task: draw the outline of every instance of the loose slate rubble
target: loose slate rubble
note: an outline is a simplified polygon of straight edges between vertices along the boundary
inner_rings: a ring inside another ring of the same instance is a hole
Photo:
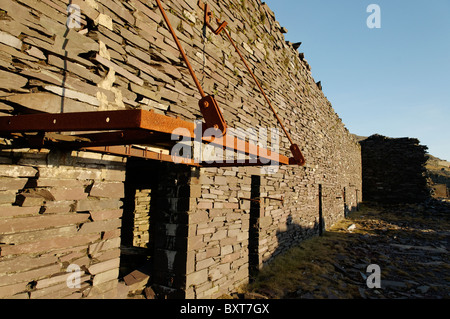
[[[302,256],[304,260],[298,260],[299,278],[295,279],[300,285],[291,290],[286,289],[282,294],[275,294],[275,290],[270,289],[271,284],[276,278],[269,277],[263,273],[264,279],[257,279],[258,285],[255,291],[272,298],[329,299],[448,299],[450,295],[450,287],[448,283],[449,243],[450,204],[444,201],[430,200],[422,204],[399,204],[395,205],[363,204],[360,211],[350,214],[349,218],[330,229],[330,233],[312,243],[306,242],[300,245],[312,253]],[[372,289],[366,284],[372,272],[367,272],[368,265],[377,264],[380,268],[381,287]],[[357,225],[353,231],[348,230],[349,225]],[[248,289],[254,289],[251,284]]]

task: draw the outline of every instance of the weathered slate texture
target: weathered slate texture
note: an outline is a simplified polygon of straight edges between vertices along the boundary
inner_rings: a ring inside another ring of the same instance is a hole
[[[257,76],[293,139],[298,143],[307,161],[306,167],[281,167],[273,174],[266,174],[257,168],[201,169],[191,178],[187,246],[182,249],[185,268],[185,296],[191,298],[216,297],[234,290],[248,279],[249,262],[250,203],[239,199],[251,196],[251,175],[262,175],[260,197],[284,197],[284,204],[271,200],[263,200],[261,216],[257,221],[259,241],[255,254],[259,266],[306,237],[319,233],[318,184],[322,184],[323,220],[328,227],[344,216],[344,205],[351,209],[361,198],[361,168],[360,147],[335,112],[311,74],[311,68],[306,59],[284,37],[285,29],[280,26],[271,10],[258,0],[209,1],[212,9],[223,20],[227,21],[231,35]],[[2,0],[0,27],[0,76],[12,80],[0,83],[0,113],[7,115],[35,112],[71,112],[95,110],[139,108],[189,120],[202,117],[198,107],[199,94],[196,88],[154,1],[134,0],[74,0],[70,2],[81,7],[80,28],[67,29],[67,1],[51,0]],[[215,96],[230,127],[244,129],[277,128],[278,124],[225,36],[215,36],[210,31],[203,37],[203,13],[196,0],[162,1],[170,20],[206,92]],[[52,228],[43,230],[47,236],[59,236],[57,241],[46,243],[52,247],[69,251],[73,259],[78,258],[85,264],[110,258],[118,250],[119,232],[114,223],[103,223],[108,216],[113,220],[117,218],[113,212],[120,209],[119,191],[113,190],[114,198],[106,198],[110,185],[99,185],[109,166],[102,172],[95,161],[82,169],[72,162],[63,169],[59,166],[33,165],[39,172],[39,179],[74,180],[82,183],[85,188],[77,184],[55,191],[51,184],[42,187],[53,193],[54,201],[49,201],[41,196],[24,195],[24,202],[32,205],[9,211],[0,210],[0,218],[37,214],[42,207],[44,214],[93,211],[92,220],[79,229],[69,225],[57,231]],[[115,269],[110,269],[93,281],[95,291],[101,293],[114,286]],[[15,182],[13,189],[0,190],[0,205],[10,207],[23,184]],[[4,286],[3,297],[27,291],[29,275],[26,280]],[[74,231],[84,233],[77,252],[69,246],[62,248],[64,238],[72,236]],[[290,155],[288,141],[280,132],[280,153]],[[43,277],[56,274],[65,269],[46,268]],[[33,249],[19,233],[17,239],[28,250]],[[4,177],[21,179],[20,175],[8,175]],[[59,253],[57,259],[44,266],[61,261]]]
[[[11,194],[11,197],[0,196],[0,298],[93,298],[114,297],[117,285],[121,219],[122,213],[120,209],[125,176],[123,158],[108,156],[96,156],[95,160],[83,158],[83,154],[72,152],[61,153],[43,152],[30,155],[19,152],[8,153],[3,151],[0,155],[0,168],[1,194]],[[68,271],[70,264],[80,267],[80,287],[67,286],[73,272]],[[116,171],[116,174],[105,174],[106,170]],[[95,206],[96,210],[86,208]],[[111,272],[114,267],[117,271]]]
[[[419,203],[430,197],[430,189],[427,181],[425,165],[427,161],[427,157],[426,153],[427,147],[420,144],[419,140],[412,138],[390,138],[379,135],[374,135],[361,141],[363,170],[362,169],[363,191],[363,199],[366,201],[371,201],[383,203]]]

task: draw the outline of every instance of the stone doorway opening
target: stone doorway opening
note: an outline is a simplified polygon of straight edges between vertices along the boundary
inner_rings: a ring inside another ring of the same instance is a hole
[[[128,160],[126,173],[125,188],[125,195],[123,207],[123,211],[121,237],[121,249],[120,278],[122,278],[137,268],[136,266],[146,264],[150,265],[153,247],[153,237],[151,241],[152,230],[150,229],[151,221],[151,202],[152,190],[155,186],[153,181],[156,173],[149,161],[146,163],[132,158]]]
[[[261,215],[260,188],[261,190],[261,176],[257,175],[251,175],[251,191],[250,214],[249,243],[249,271],[250,281],[253,281],[254,277],[258,274],[261,264],[261,260],[259,252],[259,239],[260,226],[259,222]]]
[[[189,201],[191,168],[187,166],[167,162],[130,158],[127,163],[125,186],[125,196],[123,209],[120,271],[119,278],[123,278],[126,285],[143,290],[147,286],[151,286],[158,296],[183,297],[186,267]]]

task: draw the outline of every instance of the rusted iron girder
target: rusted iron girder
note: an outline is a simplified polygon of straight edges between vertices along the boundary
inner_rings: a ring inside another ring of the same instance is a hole
[[[151,160],[155,160],[167,162],[177,162],[182,163],[189,166],[200,167],[200,163],[196,163],[194,160],[183,157],[179,157],[151,151],[146,148],[139,148],[132,145],[117,145],[115,146],[108,146],[86,147],[79,150],[83,151],[87,151],[105,154],[129,157],[136,157]]]
[[[115,111],[105,111],[51,114],[47,113],[0,117],[0,136],[9,136],[15,133],[24,133],[73,132],[80,132],[79,136],[81,141],[71,143],[71,147],[77,149],[94,147],[115,146],[129,144],[170,144],[174,131],[179,136],[195,140],[221,148],[232,150],[258,159],[255,163],[251,161],[243,162],[242,166],[263,164],[268,162],[289,165],[295,164],[293,159],[229,135],[221,137],[204,136],[204,127],[198,128],[195,123],[143,110],[119,110]],[[233,164],[226,162],[215,164],[225,166]],[[240,166],[240,161],[235,161],[233,166]],[[122,152],[124,156],[128,154]],[[91,141],[91,145],[87,140]]]
[[[193,123],[159,114],[150,111],[138,110],[117,110],[113,111],[101,111],[87,112],[65,113],[51,113],[29,114],[5,117],[0,117],[0,133],[33,132],[56,132],[63,131],[67,132],[96,131],[142,129],[170,134],[177,128],[183,128],[186,132],[185,136],[193,136],[195,127]]]

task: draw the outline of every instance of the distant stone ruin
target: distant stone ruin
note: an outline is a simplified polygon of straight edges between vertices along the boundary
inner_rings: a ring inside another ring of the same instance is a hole
[[[373,135],[368,138],[360,141],[362,156],[363,200],[383,203],[417,203],[422,202],[430,197],[430,188],[427,179],[425,165],[428,159],[426,146],[420,145],[419,139],[409,138],[391,138],[379,135]]]

